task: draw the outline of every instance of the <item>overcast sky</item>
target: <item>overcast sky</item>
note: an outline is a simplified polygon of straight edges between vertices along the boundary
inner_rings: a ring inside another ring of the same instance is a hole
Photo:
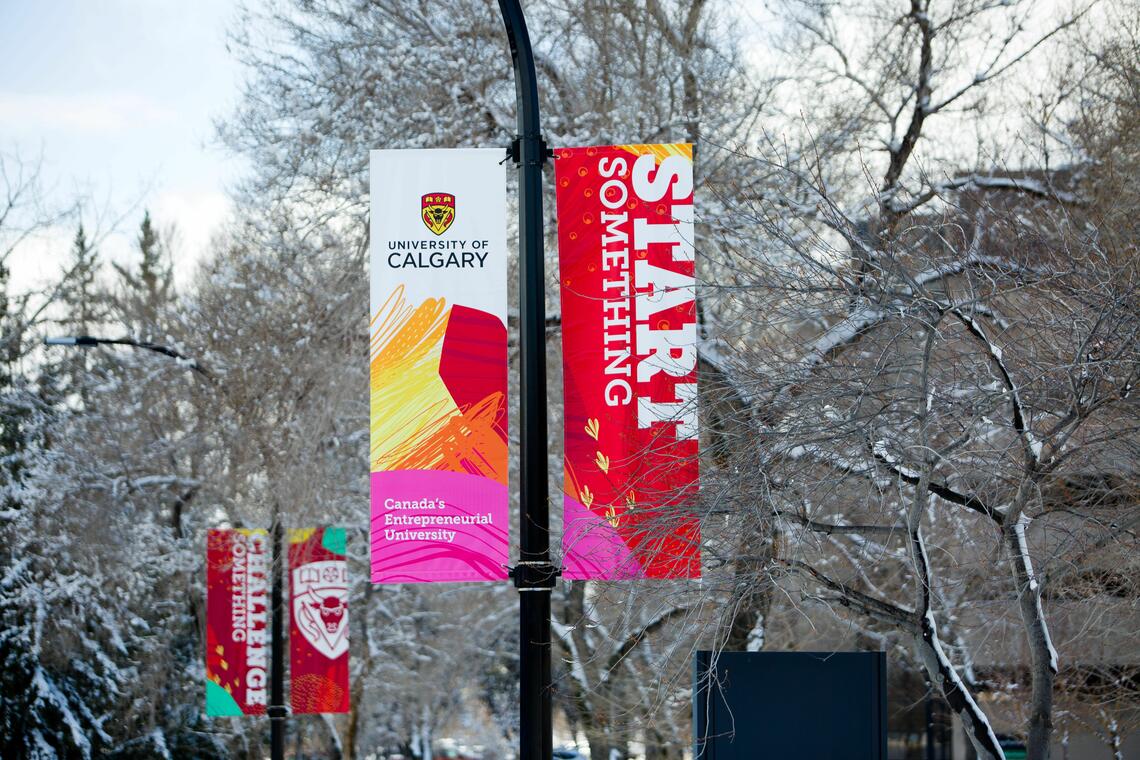
[[[189,262],[200,257],[212,231],[227,213],[225,187],[241,173],[240,163],[215,144],[212,121],[227,114],[237,99],[241,71],[225,48],[225,34],[236,13],[233,0],[0,0],[0,151],[28,158],[42,157],[48,200],[63,205],[79,197],[88,197],[92,216],[97,208],[116,218],[138,204],[119,232],[106,240],[102,249],[117,261],[128,255],[144,206],[160,224],[175,222],[180,230],[179,274],[185,276]],[[33,256],[25,255],[11,265],[17,287],[57,273],[74,230],[60,230],[38,242]]]

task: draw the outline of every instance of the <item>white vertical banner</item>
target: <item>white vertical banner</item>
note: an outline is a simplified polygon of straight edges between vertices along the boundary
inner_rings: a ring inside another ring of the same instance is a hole
[[[373,582],[390,583],[506,579],[509,523],[507,480],[507,265],[505,174],[502,149],[371,151],[370,374],[371,568]]]

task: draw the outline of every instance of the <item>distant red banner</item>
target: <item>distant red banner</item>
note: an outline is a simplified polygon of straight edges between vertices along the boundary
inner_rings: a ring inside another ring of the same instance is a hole
[[[693,508],[698,489],[697,360],[693,218],[692,146],[685,144],[558,148],[555,161],[561,286],[565,415],[564,576],[574,579],[596,579],[700,577],[699,524]]]
[[[263,715],[268,699],[270,639],[268,625],[268,580],[270,573],[270,553],[268,532],[262,530],[209,530],[207,536],[207,581],[206,692],[207,714],[213,716]]]
[[[294,530],[290,532],[289,553],[291,614],[290,621],[291,704],[293,713],[344,713],[349,711],[349,615],[347,605],[348,591],[345,528],[324,527],[314,529]]]

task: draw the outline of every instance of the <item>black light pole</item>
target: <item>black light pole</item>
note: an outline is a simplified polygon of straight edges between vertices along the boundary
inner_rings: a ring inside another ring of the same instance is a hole
[[[272,527],[272,553],[271,562],[272,572],[271,595],[271,653],[272,659],[270,693],[270,704],[267,710],[270,719],[271,737],[271,760],[284,760],[286,709],[284,702],[284,676],[283,591],[282,583],[283,559],[283,529],[279,513],[275,506]]]
[[[278,510],[275,506],[273,514],[271,545],[271,645],[270,704],[267,708],[271,731],[271,760],[284,760],[284,741],[286,710],[284,702],[284,643],[282,602],[283,598],[282,575],[284,565],[282,555],[283,531]],[[213,382],[213,377],[195,360],[164,345],[127,338],[112,339],[89,336],[44,337],[44,345],[91,347],[101,345],[121,345],[154,352],[185,362],[187,367]]]
[[[520,494],[521,519],[520,558],[511,575],[520,593],[520,760],[550,760],[553,754],[550,631],[551,593],[557,572],[550,562],[549,543],[545,353],[545,289],[543,260],[542,167],[549,154],[541,135],[535,68],[532,47],[519,0],[498,0],[510,44],[516,84],[518,133],[509,153],[519,172],[520,340],[521,430]]]

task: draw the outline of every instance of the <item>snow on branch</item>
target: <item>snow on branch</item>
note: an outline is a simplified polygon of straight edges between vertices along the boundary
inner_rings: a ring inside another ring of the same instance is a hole
[[[820,522],[796,513],[777,510],[776,515],[782,518],[793,520],[811,531],[831,535],[844,535],[851,534],[866,535],[899,536],[904,534],[906,530],[905,526],[897,525],[845,525]]]
[[[837,323],[826,330],[806,346],[800,364],[801,369],[809,370],[820,365],[836,351],[853,343],[870,329],[899,314],[906,303],[898,299],[882,305],[864,305],[857,308]],[[1022,274],[1038,276],[1050,274],[1048,270],[1020,265],[1005,258],[985,255],[981,251],[976,237],[966,256],[958,261],[941,263],[920,272],[911,277],[909,286],[901,289],[898,294],[909,296],[914,295],[914,290],[946,278],[960,274],[972,268],[991,267],[1013,274]]]
[[[839,595],[838,601],[841,605],[853,608],[865,615],[905,630],[914,631],[918,628],[914,611],[864,593],[825,575],[807,563],[794,559],[780,559],[780,563],[791,569],[808,576],[825,587]]]
[[[720,375],[742,404],[749,407],[754,401],[753,396],[743,384],[738,381],[735,363],[730,355],[731,347],[722,339],[716,338],[703,340],[698,347],[699,356],[706,364]]]
[[[1007,189],[1053,199],[1066,204],[1080,204],[1083,200],[1074,193],[1057,189],[1037,179],[1028,177],[1002,177],[971,175],[963,179],[965,186],[972,186],[982,189]]]
[[[967,328],[968,332],[984,346],[992,362],[997,369],[1008,392],[1011,401],[1013,426],[1021,441],[1028,461],[1035,467],[1039,465],[1042,451],[1042,443],[1037,440],[1027,423],[1027,417],[1018,387],[1015,383],[1004,361],[1002,349],[989,339],[982,327],[973,317],[956,308],[951,310],[957,319]]]
[[[551,631],[562,643],[566,649],[568,658],[564,660],[570,667],[570,674],[584,692],[591,691],[590,680],[587,675],[576,643],[572,635],[573,626],[567,625],[552,617],[551,622]]]
[[[129,484],[132,489],[138,489],[156,486],[170,486],[174,485],[183,486],[191,488],[200,487],[201,481],[196,479],[173,476],[156,475],[154,476],[146,476],[129,480]]]
[[[947,701],[967,726],[967,735],[976,750],[988,750],[994,759],[1002,757],[999,743],[988,718],[975,701],[971,693],[957,672],[942,646],[932,611],[928,609],[922,617],[922,640],[926,645],[923,649],[924,658],[933,660],[928,666],[932,666],[939,677],[941,689]]]
[[[916,642],[922,659],[932,682],[938,683],[949,705],[959,715],[976,750],[984,757],[987,753],[995,759],[1001,757],[1001,750],[988,718],[978,705],[943,649],[932,606],[932,585],[931,568],[925,540],[916,524],[910,531],[911,553],[916,580],[919,585],[920,622]]]
[[[1054,675],[1058,672],[1058,654],[1052,642],[1041,604],[1042,589],[1035,574],[1026,539],[1025,530],[1032,519],[1022,513],[1012,527],[1014,533],[1017,553],[1017,559],[1028,582],[1027,592],[1033,595],[1036,615],[1048,654],[1049,660],[1049,666]]]
[[[934,198],[950,192],[973,189],[990,190],[1007,190],[1057,201],[1062,204],[1078,206],[1087,202],[1076,193],[1059,189],[1037,178],[1025,176],[988,176],[975,173],[952,178],[932,185],[925,191],[905,202],[896,199],[893,195],[886,199],[891,211],[897,214],[904,214],[914,211]]]
[[[872,306],[861,306],[809,344],[800,365],[805,369],[819,365],[834,351],[853,342],[869,328],[880,323],[886,319],[888,312]]]
[[[1004,523],[1004,513],[972,494],[962,493],[945,484],[928,477],[926,490],[946,501],[961,506],[989,517],[1000,525]],[[890,456],[880,441],[871,446],[875,459],[884,465],[902,481],[913,486],[920,486],[921,480],[917,474],[899,465],[895,459]]]
[[[844,473],[864,477],[875,482],[873,466],[834,451],[828,450],[813,444],[797,444],[783,451],[775,447],[773,453],[777,454],[781,453],[789,459],[796,460],[809,457],[835,468]]]
[[[91,756],[91,744],[86,730],[72,710],[70,702],[55,684],[51,677],[41,668],[37,667],[32,679],[32,688],[36,695],[35,702],[53,706],[58,712],[70,732],[72,740],[85,758]]]

